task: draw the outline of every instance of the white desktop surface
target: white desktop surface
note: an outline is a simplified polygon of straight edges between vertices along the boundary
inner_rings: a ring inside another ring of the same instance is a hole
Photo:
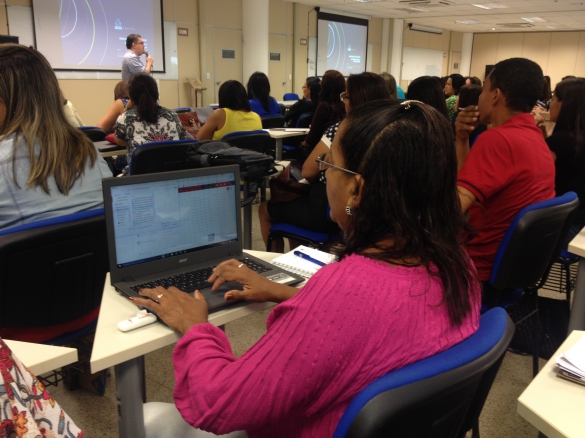
[[[557,370],[555,358],[575,344],[585,333],[585,332],[575,330],[568,337],[518,399],[517,412],[524,418],[549,438],[559,438],[568,437],[572,438],[585,437],[585,423],[582,416],[585,411],[585,386],[556,377]]]
[[[5,339],[4,341],[18,359],[35,375],[40,375],[78,361],[78,354],[77,349],[73,348],[64,347],[8,340]]]
[[[151,352],[178,341],[180,336],[177,332],[158,322],[129,332],[122,332],[118,330],[117,323],[123,320],[135,316],[139,309],[130,300],[119,293],[111,285],[108,273],[105,284],[90,363],[92,374],[99,371]],[[274,306],[276,303],[243,303],[209,314],[209,323],[219,326],[264,309]],[[246,250],[246,252],[266,261],[270,261],[280,254]]]
[[[569,244],[568,250],[572,253],[577,255],[581,257],[585,257],[585,228],[579,232],[573,239]]]
[[[281,130],[278,128],[280,130],[268,129],[264,129],[264,131],[268,132],[272,138],[276,139],[280,139],[284,138],[297,136],[304,135],[308,133],[310,129],[308,128],[290,128],[290,130]],[[287,129],[286,127],[282,129]]]

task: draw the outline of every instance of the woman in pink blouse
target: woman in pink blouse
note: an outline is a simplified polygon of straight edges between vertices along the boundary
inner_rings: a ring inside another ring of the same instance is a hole
[[[267,333],[240,358],[234,357],[225,333],[207,322],[207,306],[200,292],[194,298],[174,288],[142,290],[142,294],[158,301],[137,298],[132,301],[155,311],[168,325],[184,335],[177,344],[173,356],[175,371],[175,404],[183,418],[194,427],[219,434],[245,430],[250,437],[330,437],[350,401],[369,383],[393,370],[441,352],[469,337],[478,328],[480,291],[474,268],[461,245],[465,225],[456,191],[456,160],[451,127],[443,115],[426,105],[412,100],[397,104],[381,99],[354,108],[341,124],[329,153],[316,159],[327,172],[327,191],[332,217],[345,233],[346,241],[337,262],[321,268],[300,290],[271,282],[233,260],[220,264],[209,279],[216,289],[226,281],[239,281],[245,289],[226,292],[226,299],[279,302],[267,319]]]

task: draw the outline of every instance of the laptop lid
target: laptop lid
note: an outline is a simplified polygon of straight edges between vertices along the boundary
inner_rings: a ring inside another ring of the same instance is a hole
[[[112,284],[124,281],[132,281],[145,276],[199,264],[220,257],[238,257],[242,252],[239,166],[232,165],[197,169],[103,179],[104,202],[110,262],[110,272]]]

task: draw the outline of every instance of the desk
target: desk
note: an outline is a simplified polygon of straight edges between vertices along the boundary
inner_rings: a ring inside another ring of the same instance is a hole
[[[178,333],[158,322],[126,333],[120,332],[117,328],[117,322],[136,315],[138,308],[111,286],[108,273],[105,284],[90,363],[92,374],[115,365],[116,389],[117,393],[120,437],[144,438],[143,396],[144,382],[142,359],[143,355],[178,341],[180,337]],[[274,303],[241,303],[232,307],[209,314],[209,323],[219,326],[275,305]],[[270,261],[280,254],[255,251],[245,251],[266,261]]]
[[[282,160],[282,138],[293,137],[300,135],[305,135],[309,132],[309,128],[279,128],[279,130],[271,129],[263,129],[268,132],[272,138],[276,140],[276,145],[275,150],[276,152],[275,157],[276,161]]]
[[[78,353],[75,348],[71,348],[47,345],[9,340],[3,340],[7,345],[24,365],[35,375],[40,375],[78,361]]]
[[[521,395],[518,399],[517,412],[524,418],[549,438],[585,437],[585,428],[582,417],[585,405],[585,387],[575,383],[556,377],[556,363],[555,358],[575,344],[585,333],[581,331],[573,331],[557,351]]]
[[[572,253],[578,255],[581,259],[579,264],[574,293],[571,313],[568,330],[569,333],[574,330],[585,330],[585,261],[582,260],[585,258],[585,229],[582,229],[569,244],[568,250]]]
[[[293,104],[297,103],[297,100],[291,100],[287,101],[278,101],[276,102],[280,105],[282,105],[286,108],[290,108]],[[216,103],[211,103],[213,104],[208,105],[213,108],[218,108],[220,104]]]
[[[126,151],[126,148],[118,145],[115,145],[105,140],[103,141],[93,142],[102,156],[102,157],[106,158],[107,157],[111,157],[121,155],[125,155]]]

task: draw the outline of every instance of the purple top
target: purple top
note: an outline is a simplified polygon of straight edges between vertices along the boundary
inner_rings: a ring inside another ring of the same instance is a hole
[[[246,430],[250,437],[331,437],[339,420],[354,396],[373,381],[393,370],[440,352],[465,339],[477,330],[479,321],[480,288],[476,284],[473,311],[458,328],[450,324],[446,305],[441,305],[443,290],[440,278],[429,275],[423,267],[411,268],[394,266],[355,255],[321,268],[294,297],[275,307],[267,319],[267,333],[249,350],[239,358],[234,357],[226,333],[208,323],[196,325],[177,343],[173,356],[176,383],[174,393],[175,403],[185,420],[195,427],[221,434],[236,430]]]

